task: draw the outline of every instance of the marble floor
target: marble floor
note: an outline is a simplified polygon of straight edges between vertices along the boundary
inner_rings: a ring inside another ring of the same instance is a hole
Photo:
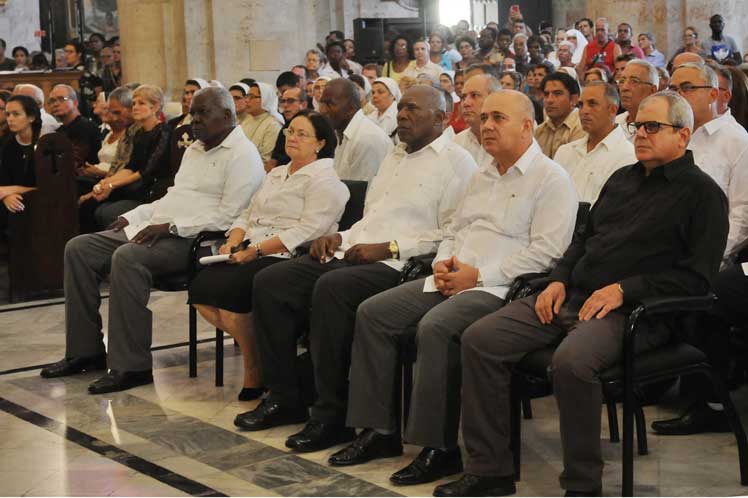
[[[406,444],[404,456],[382,460],[357,467],[338,469],[327,466],[327,457],[338,448],[302,455],[290,454],[284,447],[285,437],[302,426],[285,427],[252,433],[238,431],[232,423],[236,413],[253,408],[257,402],[240,402],[235,399],[240,387],[241,362],[237,351],[226,340],[225,387],[214,387],[214,345],[209,342],[199,345],[199,377],[188,378],[186,346],[158,350],[154,354],[154,384],[111,395],[88,396],[85,388],[97,375],[87,374],[58,380],[41,380],[36,369],[24,369],[59,359],[63,353],[64,305],[53,304],[43,307],[15,309],[0,305],[0,496],[352,496],[430,496],[435,484],[407,487],[391,486],[388,476],[411,461],[420,449]],[[642,496],[730,496],[748,493],[739,483],[736,444],[731,434],[712,434],[681,438],[658,437],[649,433],[650,455],[636,457],[635,494]],[[522,479],[517,486],[519,496],[557,496],[561,491],[556,480],[561,467],[556,408],[552,398],[533,400],[534,419],[523,422]],[[154,315],[154,345],[164,346],[186,341],[187,310],[183,293],[154,293],[151,304]],[[603,421],[602,446],[605,458],[604,494],[620,495],[620,445],[607,442],[607,417],[600,413]],[[648,406],[645,411],[648,422],[674,414],[678,406]],[[744,388],[733,394],[748,423],[748,389]],[[206,322],[199,323],[199,338],[208,339],[214,334]],[[101,304],[106,317],[106,300]]]

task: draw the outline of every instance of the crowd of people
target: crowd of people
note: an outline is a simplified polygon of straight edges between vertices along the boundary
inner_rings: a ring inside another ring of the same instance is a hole
[[[208,322],[236,338],[244,358],[242,401],[262,399],[253,409],[236,415],[235,426],[250,431],[306,422],[285,444],[291,451],[310,452],[346,444],[328,458],[331,466],[348,466],[402,454],[404,441],[424,447],[415,460],[389,478],[397,485],[421,484],[462,472],[460,479],[435,487],[435,496],[501,496],[516,493],[509,437],[510,366],[531,351],[558,344],[549,373],[558,403],[564,468],[559,481],[570,497],[601,495],[603,461],[600,446],[601,371],[619,362],[626,314],[644,298],[717,294],[718,300],[694,345],[702,348],[722,377],[727,377],[730,326],[742,324],[748,280],[740,268],[748,235],[748,80],[735,41],[723,33],[723,18],[711,17],[711,37],[700,41],[692,26],[685,30],[684,45],[667,64],[651,33],[635,34],[625,22],[611,38],[607,19],[581,19],[572,30],[541,24],[535,36],[516,10],[502,29],[491,23],[476,34],[464,20],[451,30],[440,25],[428,37],[388,36],[386,64],[356,62],[355,43],[336,31],[272,84],[249,79],[225,85],[195,77],[184,82],[181,115],[166,119],[162,89],[149,84],[117,86],[95,107],[100,124],[81,115],[78,104],[85,95],[58,84],[47,97],[31,84],[0,94],[0,130],[3,142],[0,197],[9,213],[21,214],[26,193],[34,189],[33,148],[43,133],[61,132],[73,143],[79,180],[81,226],[88,232],[69,241],[65,250],[66,357],[40,371],[46,379],[105,369],[88,391],[95,395],[152,383],[150,288],[154,277],[185,271],[194,237],[204,230],[227,232],[217,251],[226,261],[200,270],[189,287],[189,301]],[[683,381],[680,395],[696,400],[680,418],[653,422],[655,432],[672,436],[730,429],[710,388]],[[400,434],[396,387],[402,338],[415,334],[417,346],[412,402],[405,432]],[[345,231],[337,228],[350,194],[343,181],[368,182],[363,218]],[[506,303],[509,286],[521,274],[550,271],[550,285],[536,295]],[[401,271],[410,257],[433,253],[433,275],[400,285]],[[297,359],[297,340],[307,335],[317,389],[311,393]],[[642,352],[669,341],[671,330],[655,323],[637,344]],[[103,340],[99,285],[108,274],[110,285],[108,343]],[[579,203],[593,205],[583,232],[574,234]],[[169,163],[175,139],[186,148],[176,173]],[[464,452],[457,444],[461,418]]]

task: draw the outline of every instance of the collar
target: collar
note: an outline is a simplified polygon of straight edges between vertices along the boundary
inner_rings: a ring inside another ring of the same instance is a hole
[[[713,135],[723,127],[729,125],[730,110],[724,114],[717,117],[706,123],[701,127],[709,136]]]
[[[667,180],[672,182],[680,175],[690,170],[695,167],[692,150],[686,150],[684,155],[672,161],[654,169],[650,175],[650,176],[664,176]],[[640,172],[643,176],[645,173],[645,169],[641,162],[638,162],[632,166],[634,170]]]
[[[542,150],[536,140],[533,138],[532,143],[514,164],[507,169],[507,174],[516,169],[520,174],[525,175],[533,166],[536,161],[534,160],[538,154],[542,154]],[[492,170],[497,175],[499,175],[497,167],[497,163],[495,158],[493,158],[490,163],[486,163],[486,167]]]
[[[452,142],[453,134],[445,130],[442,134],[427,145],[417,151],[410,153],[406,152],[407,144],[401,143],[395,147],[394,152],[399,155],[408,156],[416,155],[430,148],[437,155],[441,153],[445,146]]]
[[[362,122],[365,117],[363,111],[359,109],[354,115],[351,120],[348,124],[343,132],[343,136],[350,139],[355,135],[360,127]]]
[[[628,141],[620,124],[616,124],[611,132],[599,142],[593,150],[594,151],[603,144],[609,152],[617,143],[623,141]],[[582,150],[585,155],[587,154],[587,146],[589,142],[589,135],[584,138],[579,140],[575,147],[580,150]]]
[[[465,134],[468,138],[469,141],[476,145],[481,146],[477,136],[475,135],[470,127],[467,127],[464,131],[460,132],[460,135]]]
[[[572,129],[576,123],[574,123],[575,119],[578,119],[578,109],[574,108],[569,114],[561,124],[556,127],[551,120],[549,116],[543,124],[544,124],[548,127],[554,132],[563,126],[569,129]]]
[[[333,169],[334,160],[327,157],[313,161],[295,172],[292,176],[314,176],[320,171],[326,169]],[[285,164],[287,165],[277,167],[272,169],[268,176],[285,177],[292,163]]]
[[[202,141],[196,140],[194,143],[204,152],[210,152],[221,148],[230,149],[241,143],[246,136],[240,126],[236,125],[230,133],[226,136],[222,142],[215,147],[208,151],[205,151],[204,144]]]

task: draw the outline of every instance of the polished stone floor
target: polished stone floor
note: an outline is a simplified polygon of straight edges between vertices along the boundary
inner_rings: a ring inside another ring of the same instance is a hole
[[[388,475],[407,464],[420,450],[407,444],[404,456],[338,470],[326,465],[327,456],[338,448],[304,455],[293,455],[284,448],[285,437],[302,426],[286,427],[252,433],[237,431],[231,422],[237,413],[251,409],[256,403],[235,400],[240,387],[240,356],[226,340],[225,387],[214,387],[214,351],[212,342],[199,345],[199,378],[188,378],[186,346],[155,351],[155,384],[112,395],[88,396],[85,388],[96,376],[88,374],[59,380],[41,380],[36,369],[0,375],[0,496],[184,496],[279,496],[429,496],[434,486],[396,487],[389,484]],[[731,434],[712,434],[681,438],[658,437],[649,433],[650,455],[636,457],[636,494],[646,496],[726,496],[746,494],[748,489],[739,485],[736,444]],[[10,310],[0,306],[0,372],[51,362],[62,356],[64,307],[59,303],[44,307]],[[523,422],[522,479],[518,484],[518,496],[557,496],[560,492],[557,479],[561,466],[556,407],[551,397],[533,401],[534,418]],[[151,303],[155,321],[154,346],[185,342],[187,318],[184,294],[154,294]],[[602,445],[606,461],[604,488],[605,495],[620,495],[620,445],[607,442],[607,417],[601,413],[603,424]],[[646,407],[647,421],[670,416],[677,411],[677,406]],[[733,393],[743,414],[748,415],[748,389]],[[214,333],[206,323],[200,322],[199,338],[210,339]]]

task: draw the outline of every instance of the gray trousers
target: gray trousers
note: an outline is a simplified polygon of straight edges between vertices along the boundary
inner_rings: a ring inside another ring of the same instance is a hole
[[[588,491],[601,487],[603,466],[600,441],[602,392],[598,373],[620,361],[626,314],[615,310],[603,318],[582,322],[576,317],[584,299],[569,298],[551,324],[541,325],[534,310],[536,295],[511,303],[499,311],[479,320],[465,331],[462,342],[463,385],[462,422],[463,436],[467,455],[465,471],[471,474],[489,476],[508,476],[514,473],[512,454],[510,450],[510,390],[511,366],[527,353],[561,342],[554,354],[549,374],[551,378],[559,412],[564,469],[560,477],[560,484],[565,489]],[[644,351],[668,341],[669,332],[662,326],[637,334],[637,350]]]
[[[463,331],[476,320],[499,309],[503,303],[501,299],[487,292],[477,291],[464,292],[448,299],[437,292],[423,293],[424,280],[420,279],[375,295],[362,303],[357,312],[352,354],[351,379],[347,425],[352,427],[397,430],[397,378],[400,374],[399,365],[399,345],[406,334],[416,333],[417,350],[411,408],[405,438],[408,442],[425,447],[456,448],[459,424],[461,375],[460,358],[460,337]]]
[[[110,274],[110,288],[108,334],[108,368],[121,371],[139,371],[152,369],[152,359],[150,351],[152,332],[152,316],[147,306],[153,276],[186,270],[192,239],[169,236],[158,240],[152,247],[127,242],[124,232],[106,231],[78,236],[67,242],[64,255],[64,278],[66,322],[66,357],[87,357],[104,352],[102,321],[99,311],[100,301],[99,284],[106,275]]]

